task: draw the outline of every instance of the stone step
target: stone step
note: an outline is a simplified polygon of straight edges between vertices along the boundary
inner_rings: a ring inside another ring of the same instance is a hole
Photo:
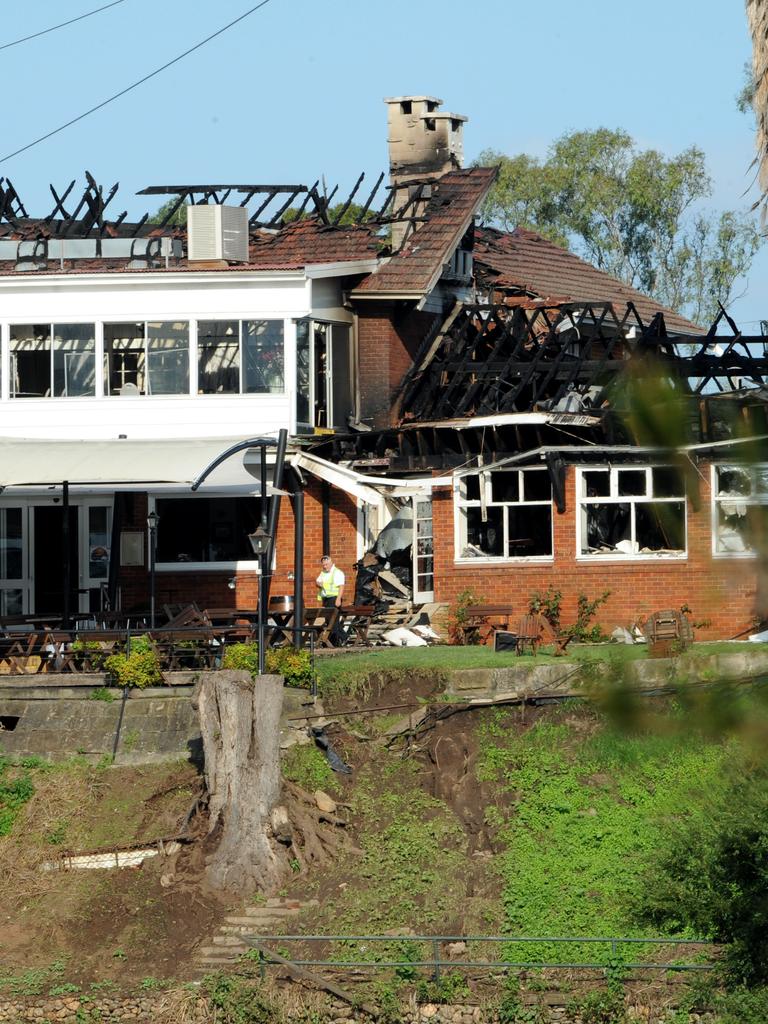
[[[212,941],[214,945],[229,947],[235,946],[243,948],[247,948],[240,938],[234,935],[220,935],[218,934],[213,937]]]
[[[244,944],[235,946],[220,946],[216,945],[199,947],[196,956],[197,959],[216,959],[222,962],[235,962],[249,947]]]
[[[242,922],[267,921],[277,921],[297,917],[300,910],[269,908],[249,908],[245,911],[236,915],[228,916],[224,919],[226,924],[230,924]]]

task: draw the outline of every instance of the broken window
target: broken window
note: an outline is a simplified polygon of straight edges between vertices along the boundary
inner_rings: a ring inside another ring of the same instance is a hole
[[[171,563],[175,566],[186,563],[235,563],[239,561],[253,561],[254,557],[248,537],[260,522],[261,504],[259,498],[205,497],[156,498],[155,506],[158,516],[156,559],[158,563]]]
[[[686,549],[686,515],[684,482],[680,473],[674,466],[632,467],[580,469],[577,475],[580,532],[579,551],[582,556],[603,556],[682,555]]]
[[[296,326],[296,420],[298,430],[325,429],[348,430],[349,420],[354,414],[355,352],[353,336],[349,325],[305,320],[298,320]]]
[[[762,550],[768,538],[768,466],[764,465],[748,466],[713,466],[714,539],[713,548],[715,554],[751,554],[758,550]]]
[[[11,385],[11,398],[40,397],[85,397],[95,395],[95,328],[93,323],[75,324],[11,325],[10,332]]]
[[[165,395],[189,393],[189,324],[185,321],[161,322],[104,323],[104,340],[105,390],[108,395]]]
[[[454,494],[459,514],[459,535],[457,549],[460,558],[502,558],[551,557],[553,552],[552,529],[552,492],[548,470],[539,468],[484,471],[460,477]]]

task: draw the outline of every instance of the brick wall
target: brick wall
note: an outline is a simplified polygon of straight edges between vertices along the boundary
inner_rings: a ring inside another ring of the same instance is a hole
[[[423,339],[434,322],[434,315],[416,312],[400,313],[393,304],[371,303],[358,312],[357,334],[358,340],[358,373],[362,419],[376,427],[387,426],[392,422],[391,403],[392,396],[405,374],[410,368]]]
[[[697,639],[730,638],[751,626],[757,580],[755,563],[747,559],[712,558],[710,486],[709,467],[702,467],[699,511],[694,511],[689,500],[687,509],[688,555],[685,561],[664,561],[588,562],[576,560],[575,469],[569,466],[566,480],[567,512],[554,515],[554,562],[546,565],[519,562],[495,566],[466,564],[458,565],[454,563],[454,516],[452,491],[449,487],[434,491],[435,600],[452,603],[460,591],[470,588],[487,602],[509,602],[525,614],[531,594],[551,586],[563,592],[562,619],[564,626],[575,621],[578,594],[583,591],[591,600],[607,589],[612,593],[596,619],[608,631],[618,625],[630,625],[654,611],[689,605],[693,621],[710,620],[710,625],[696,630]]]
[[[163,604],[196,602],[201,607],[229,607],[252,608],[256,606],[258,582],[254,571],[197,570],[174,572],[157,571],[155,593],[158,610]],[[336,563],[347,575],[349,597],[354,580],[353,564],[357,557],[356,534],[357,510],[353,499],[341,491],[330,489],[330,547]],[[305,583],[304,592],[305,602],[315,603],[317,590],[314,582],[320,570],[319,562],[322,554],[322,504],[320,483],[312,480],[305,492],[304,561]],[[276,560],[271,589],[272,596],[293,595],[294,583],[288,574],[294,572],[294,518],[291,499],[282,498],[278,527]],[[149,608],[150,579],[147,568],[143,566],[120,568],[120,583],[123,609]],[[146,530],[147,495],[136,493],[124,529]],[[235,590],[229,589],[228,582],[234,575],[236,583]]]

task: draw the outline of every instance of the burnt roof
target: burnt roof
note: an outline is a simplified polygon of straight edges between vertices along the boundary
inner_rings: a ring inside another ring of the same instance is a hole
[[[382,298],[417,298],[429,292],[437,282],[447,261],[472,223],[475,212],[486,196],[497,174],[496,168],[479,167],[448,172],[431,184],[431,195],[425,210],[426,222],[411,235],[402,249],[377,271],[367,277],[351,294],[355,299]]]
[[[656,312],[663,312],[667,330],[674,333],[699,334],[705,331],[686,318],[533,231],[521,228],[506,233],[486,226],[475,230],[474,260],[480,274],[485,271],[493,287],[513,290],[527,296],[542,298],[552,305],[564,302],[608,302],[620,307],[631,301],[643,320],[651,320]]]

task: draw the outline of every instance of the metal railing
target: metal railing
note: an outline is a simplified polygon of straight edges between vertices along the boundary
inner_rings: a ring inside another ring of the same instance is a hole
[[[286,953],[279,959],[270,959],[270,951],[264,948],[264,943],[356,943],[416,944],[429,947],[433,955],[414,960],[289,959],[295,966],[367,969],[374,970],[385,968],[404,969],[431,968],[434,981],[439,983],[441,968],[499,969],[503,970],[518,969],[597,970],[605,971],[649,970],[681,972],[714,970],[715,963],[664,963],[625,959],[621,954],[621,946],[713,948],[712,941],[653,937],[643,938],[631,937],[497,936],[457,935],[245,935],[244,939],[256,951],[261,977],[265,976],[267,966],[280,964]],[[593,962],[569,962],[538,960],[472,960],[441,956],[441,944],[458,943],[492,943],[507,946],[518,944],[574,945],[585,944],[605,947],[606,959]]]

